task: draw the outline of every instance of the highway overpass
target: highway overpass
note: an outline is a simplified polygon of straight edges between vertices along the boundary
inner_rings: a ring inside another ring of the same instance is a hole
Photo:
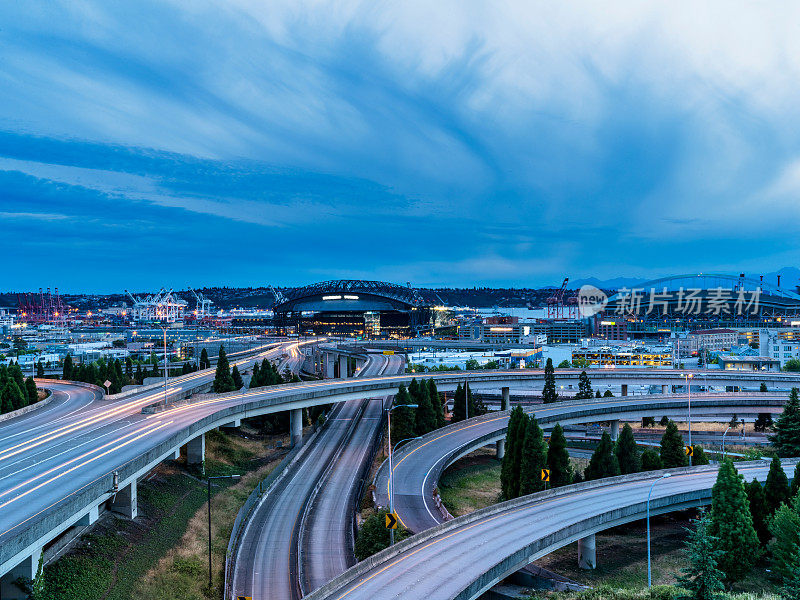
[[[598,480],[552,489],[492,506],[439,525],[411,537],[363,561],[306,597],[307,600],[359,600],[425,598],[460,600],[473,600],[505,578],[538,558],[575,541],[590,540],[595,533],[611,527],[643,519],[646,513],[646,500],[650,487],[665,471],[654,471]],[[654,486],[650,513],[655,515],[709,504],[717,473],[716,466],[700,466],[666,470],[672,475]],[[736,465],[747,480],[756,477],[763,481],[770,469],[767,460]],[[593,545],[585,544],[583,559],[588,562],[595,560]],[[791,478],[797,459],[784,461],[784,469]]]

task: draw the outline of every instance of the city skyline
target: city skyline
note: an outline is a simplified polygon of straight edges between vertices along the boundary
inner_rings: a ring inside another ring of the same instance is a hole
[[[271,4],[268,10],[255,3],[140,4],[135,7],[88,2],[3,7],[0,101],[0,219],[16,268],[4,278],[6,289],[27,290],[49,285],[68,291],[104,292],[172,285],[297,285],[342,277],[408,282],[418,286],[540,287],[589,277],[646,279],[672,273],[707,271],[763,273],[798,263],[798,242],[789,233],[798,221],[800,138],[796,135],[799,52],[790,25],[798,15],[795,6],[710,4],[681,11],[669,3],[558,7],[520,3],[501,7],[347,4]]]

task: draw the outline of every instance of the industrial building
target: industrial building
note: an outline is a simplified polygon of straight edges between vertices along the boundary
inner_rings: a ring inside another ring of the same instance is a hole
[[[318,283],[291,291],[285,299],[274,307],[274,323],[279,333],[288,333],[358,337],[369,339],[402,339],[430,333],[433,325],[433,309],[416,290],[410,287],[384,282],[352,280],[338,280]]]

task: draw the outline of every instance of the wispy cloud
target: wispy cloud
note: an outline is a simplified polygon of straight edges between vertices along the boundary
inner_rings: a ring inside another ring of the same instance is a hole
[[[345,273],[429,283],[530,285],[558,281],[564,274],[609,276],[721,267],[739,253],[774,270],[776,261],[800,256],[800,242],[785,233],[798,225],[800,40],[794,31],[800,8],[795,2],[733,3],[717,0],[689,7],[671,2],[569,3],[368,2],[361,0],[264,3],[256,0],[116,3],[63,1],[37,5],[18,3],[1,6],[0,121],[0,208],[6,239],[20,247],[23,262],[61,242],[85,268],[63,274],[78,285],[94,285],[106,268],[95,259],[128,244],[120,274],[103,277],[108,287],[131,285],[123,278],[173,277],[223,283],[300,283]],[[182,266],[179,275],[142,261],[144,254],[168,250]],[[35,276],[22,265],[14,286],[33,285]],[[205,262],[194,260],[203,246],[214,249]]]

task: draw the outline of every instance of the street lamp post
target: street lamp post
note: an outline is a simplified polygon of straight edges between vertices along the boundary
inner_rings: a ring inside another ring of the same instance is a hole
[[[725,439],[726,435],[731,428],[730,425],[729,425],[723,434],[722,439],[722,456],[723,462],[725,459]]]
[[[651,570],[651,550],[650,517],[650,502],[653,489],[657,482],[663,479],[671,477],[671,473],[665,473],[653,482],[649,490],[647,502],[647,515],[646,519],[647,525],[647,565],[648,587],[649,589],[652,583]]]
[[[691,381],[693,374],[688,372],[685,376],[687,384],[688,400],[688,437],[689,447],[693,448],[692,439],[692,431],[691,408]],[[691,454],[689,456],[689,463],[691,467],[693,463],[693,458]]]
[[[418,405],[410,404],[403,404],[391,406],[386,409],[387,415],[388,438],[389,452],[389,512],[394,514],[393,505],[393,463],[392,458],[393,454],[392,450],[391,433],[391,413],[394,409],[402,407],[411,408],[417,408]],[[390,528],[390,545],[394,545],[394,530]]]
[[[208,503],[208,562],[209,566],[208,579],[208,585],[210,591],[213,585],[212,578],[212,560],[211,537],[211,480],[234,479],[239,479],[242,475],[234,474],[236,475],[212,476],[207,477]]]
[[[167,406],[167,395],[168,379],[168,375],[167,340],[167,328],[163,326],[164,342],[164,405]]]

